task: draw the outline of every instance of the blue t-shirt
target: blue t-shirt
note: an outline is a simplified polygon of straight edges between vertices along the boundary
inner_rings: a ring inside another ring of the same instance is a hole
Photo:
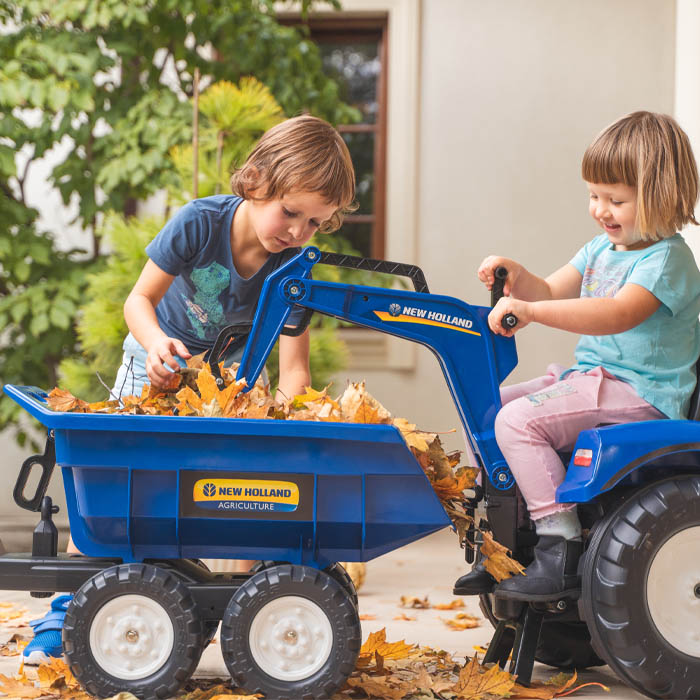
[[[643,399],[671,418],[686,418],[690,399],[696,384],[695,366],[700,350],[700,274],[691,251],[680,234],[659,241],[643,249],[628,251],[615,250],[606,235],[601,234],[585,245],[570,262],[582,275],[581,297],[612,297],[627,283],[637,284],[651,292],[661,303],[656,312],[638,326],[622,333],[598,336],[582,335],[575,351],[577,363],[570,370],[586,371],[601,366],[615,376],[631,384]]]
[[[161,269],[175,278],[156,308],[156,316],[161,329],[169,336],[180,339],[192,354],[196,354],[211,348],[222,328],[228,325],[252,321],[263,284],[267,276],[299,252],[300,248],[292,248],[270,255],[258,271],[249,278],[243,278],[238,274],[232,257],[231,242],[231,228],[235,212],[242,199],[232,195],[217,195],[191,201],[180,209],[166,224],[146,249],[149,258]],[[289,316],[288,324],[296,325],[304,311],[298,308]]]

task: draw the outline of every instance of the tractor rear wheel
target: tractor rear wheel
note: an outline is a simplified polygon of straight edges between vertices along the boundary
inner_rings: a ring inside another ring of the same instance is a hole
[[[593,534],[584,560],[580,609],[589,629],[596,649],[617,675],[639,692],[655,698],[700,698],[700,638],[697,631],[700,627],[700,475],[680,475],[643,487],[608,515]]]

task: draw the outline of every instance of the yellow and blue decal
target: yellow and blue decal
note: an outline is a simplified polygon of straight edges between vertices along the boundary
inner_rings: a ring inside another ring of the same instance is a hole
[[[212,510],[262,512],[282,512],[287,513],[295,511],[299,505],[300,496],[298,484],[288,481],[280,481],[246,479],[202,478],[196,481],[193,488],[193,501],[199,507]]]
[[[391,303],[388,311],[374,310],[374,314],[381,320],[385,322],[419,324],[435,326],[463,332],[480,337],[481,333],[472,329],[473,321],[463,316],[458,316],[419,307],[403,306],[397,303]]]

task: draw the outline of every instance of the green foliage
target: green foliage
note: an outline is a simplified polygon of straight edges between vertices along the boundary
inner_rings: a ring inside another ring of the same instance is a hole
[[[132,203],[179,181],[170,149],[192,141],[190,98],[195,67],[200,70],[203,85],[253,76],[266,85],[287,116],[307,111],[336,123],[357,120],[357,111],[340,102],[337,85],[323,74],[318,48],[298,29],[280,25],[274,13],[293,3],[263,0],[0,0],[0,170],[0,366],[0,381],[49,387],[55,385],[58,363],[77,354],[77,338],[73,328],[78,308],[89,293],[87,273],[99,275],[103,269],[99,231],[101,217],[113,211],[124,212]],[[84,251],[59,252],[53,240],[61,231],[40,229],[26,197],[27,174],[50,150],[52,154],[50,181],[65,202],[77,208],[76,221],[85,231]],[[0,430],[17,421],[20,410],[5,397],[0,397]],[[79,360],[62,365],[75,378]],[[301,0],[301,11],[308,12],[317,0]],[[26,440],[23,430],[17,429],[18,440]]]

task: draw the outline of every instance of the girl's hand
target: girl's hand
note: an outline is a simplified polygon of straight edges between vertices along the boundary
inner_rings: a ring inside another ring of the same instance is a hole
[[[172,370],[176,371],[181,368],[173,355],[176,355],[184,359],[190,359],[191,355],[184,344],[178,339],[164,336],[153,344],[149,349],[146,361],[146,366],[147,374],[153,386],[157,388],[164,388],[168,386],[173,378],[173,373],[167,370],[165,365],[169,366]]]
[[[499,256],[488,256],[480,265],[477,273],[478,277],[486,286],[490,291],[494,282],[494,272],[497,267],[506,267],[508,274],[504,286],[504,293],[506,296],[510,295],[516,280],[523,268],[521,265],[513,260]]]
[[[534,320],[534,316],[532,303],[524,301],[511,297],[503,296],[489,314],[488,319],[489,327],[494,333],[510,337]],[[506,328],[501,325],[501,321],[504,316],[509,313],[515,315],[518,321],[517,325],[512,329]]]

